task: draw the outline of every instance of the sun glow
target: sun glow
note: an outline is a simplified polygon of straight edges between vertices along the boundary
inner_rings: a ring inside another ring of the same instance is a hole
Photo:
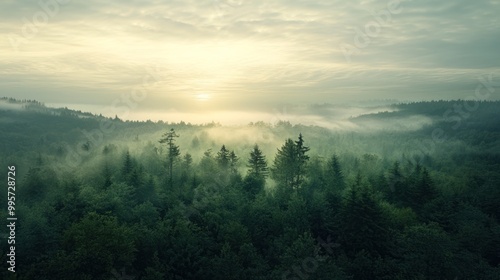
[[[205,93],[199,93],[195,95],[195,97],[197,101],[201,101],[204,102],[209,100],[211,96],[209,95],[211,94]]]

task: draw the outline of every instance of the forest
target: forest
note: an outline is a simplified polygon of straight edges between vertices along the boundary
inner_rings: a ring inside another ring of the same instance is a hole
[[[239,126],[225,126],[217,123],[197,124],[160,121],[131,121],[62,108],[50,108],[37,101],[2,98],[0,102],[0,179],[4,185],[1,198],[0,216],[8,226],[9,205],[15,206],[16,223],[15,254],[15,273],[8,272],[10,247],[8,227],[1,231],[1,279],[199,279],[281,279],[285,280],[362,279],[500,279],[500,101],[477,101],[474,107],[462,100],[403,103],[390,105],[388,110],[347,118],[344,122],[350,124],[338,129],[289,122],[285,119],[270,124],[261,121]],[[15,167],[15,203],[6,197],[9,167]],[[327,111],[328,104],[317,108]]]

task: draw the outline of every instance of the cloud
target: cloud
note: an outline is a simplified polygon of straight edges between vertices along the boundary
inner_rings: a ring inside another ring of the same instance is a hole
[[[3,1],[0,5],[0,31],[2,35],[0,59],[0,90],[8,96],[39,100],[49,103],[81,103],[106,105],[140,85],[147,68],[161,67],[166,74],[163,80],[148,89],[148,98],[140,106],[144,108],[184,111],[241,110],[270,112],[284,103],[334,103],[367,99],[384,99],[417,100],[465,98],[473,93],[478,76],[492,73],[500,75],[500,54],[497,49],[500,44],[500,23],[495,13],[500,7],[500,2],[488,0],[471,1],[401,1],[397,6],[399,12],[390,12],[388,5],[398,0],[378,1],[308,1],[302,0],[284,1],[213,0],[195,1],[101,1],[91,0],[86,2],[72,1],[44,10],[37,1]],[[204,107],[194,106],[193,95],[205,91],[213,96],[212,102]],[[346,59],[345,46],[354,47],[350,60]],[[53,0],[44,0],[43,3],[58,3]],[[491,98],[500,98],[498,91]]]

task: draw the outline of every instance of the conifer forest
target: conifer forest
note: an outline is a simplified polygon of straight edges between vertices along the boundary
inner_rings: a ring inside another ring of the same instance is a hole
[[[349,118],[350,127],[332,128],[288,122],[284,120],[229,126],[211,122],[203,124],[159,121],[130,121],[63,108],[54,108],[33,100],[2,98],[0,110],[0,180],[5,186],[1,199],[0,217],[8,223],[2,232],[0,279],[139,279],[148,280],[161,279],[314,280],[339,279],[500,279],[500,101],[476,101],[474,112],[462,100],[397,103],[380,112],[363,114]],[[9,218],[15,210],[15,239],[9,238]],[[7,269],[12,252],[15,256],[15,275]],[[6,196],[7,183],[11,186],[16,195]],[[11,250],[10,240],[15,240],[15,251]]]

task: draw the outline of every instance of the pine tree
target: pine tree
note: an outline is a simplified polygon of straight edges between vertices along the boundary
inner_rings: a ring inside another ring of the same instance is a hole
[[[424,168],[417,183],[415,193],[415,205],[420,207],[429,202],[438,196],[438,193],[426,168]]]
[[[346,253],[353,255],[362,250],[365,250],[370,253],[383,255],[388,250],[387,245],[388,239],[387,222],[383,211],[374,195],[373,190],[368,186],[360,185],[362,186],[352,186],[348,191],[343,203],[342,208],[339,214],[340,222],[340,239]]]
[[[167,144],[168,152],[167,157],[168,161],[169,181],[169,187],[172,188],[173,186],[173,166],[174,162],[180,155],[180,150],[178,146],[174,144],[176,138],[180,136],[175,133],[173,127],[170,131],[165,133],[162,137],[159,142],[163,144],[165,143]]]
[[[401,171],[399,162],[397,160],[393,165],[389,172],[388,181],[389,186],[388,193],[388,197],[391,202],[401,205],[404,200],[405,193],[404,186],[404,178]]]
[[[127,152],[125,153],[123,165],[122,170],[121,169],[123,178],[127,178],[131,173],[133,168],[133,164],[131,156],[129,151],[127,149]]]
[[[276,156],[274,160],[274,164],[271,170],[271,178],[281,184],[287,188],[294,188],[295,176],[296,154],[297,156],[295,144],[292,139],[287,139],[282,147],[278,151]]]
[[[110,169],[109,164],[106,162],[105,162],[103,170],[103,178],[104,176],[103,185],[104,189],[106,189],[112,185],[112,181],[111,179],[112,173]]]
[[[250,157],[248,161],[247,167],[249,168],[246,176],[243,181],[243,188],[251,199],[254,199],[257,194],[262,190],[265,184],[265,180],[269,173],[267,165],[267,161],[261,150],[259,148],[256,144],[253,149],[250,153]]]
[[[304,146],[304,142],[302,134],[300,132],[299,136],[298,141],[295,141],[296,146],[297,158],[295,181],[295,186],[298,187],[303,181],[303,177],[305,173],[306,169],[306,164],[310,157],[305,154],[311,149],[308,147]]]
[[[345,188],[345,184],[344,175],[341,168],[338,157],[335,155],[333,155],[328,162],[327,167],[327,178],[328,180],[327,185],[330,191],[331,190],[340,191],[344,189]]]
[[[224,169],[228,168],[229,166],[230,161],[229,152],[226,148],[223,144],[219,152],[217,153],[216,160],[219,166]]]
[[[180,183],[183,184],[187,182],[189,178],[189,174],[191,173],[191,167],[193,159],[192,158],[191,154],[187,153],[183,156],[182,165],[182,167]]]
[[[186,153],[183,158],[184,162],[183,160],[184,168],[190,168],[193,161],[191,154],[187,153]]]
[[[249,168],[248,171],[248,175],[252,175],[265,178],[269,175],[269,171],[267,165],[267,161],[265,156],[256,144],[253,149],[250,153],[250,158],[249,158],[247,167]]]
[[[309,158],[306,154],[309,148],[303,145],[304,141],[303,140],[302,134],[299,135],[299,140],[295,142],[288,138],[280,150],[279,148],[274,163],[272,170],[272,178],[280,183],[287,188],[297,189],[301,186],[306,169],[306,165]]]
[[[229,154],[229,163],[230,169],[232,174],[236,173],[236,166],[239,159],[236,155],[233,149]]]

